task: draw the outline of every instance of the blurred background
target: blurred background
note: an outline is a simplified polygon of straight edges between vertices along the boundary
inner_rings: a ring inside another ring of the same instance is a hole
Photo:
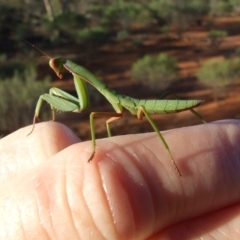
[[[48,92],[50,87],[58,87],[76,96],[71,74],[66,74],[61,81],[50,68],[46,57],[36,49],[21,39],[25,39],[52,57],[61,56],[87,68],[97,76],[110,87],[122,94],[136,98],[157,99],[167,90],[171,90],[182,99],[200,99],[204,100],[203,104],[195,109],[207,122],[227,118],[240,118],[240,0],[131,0],[1,0],[0,5],[0,134],[5,135],[32,123],[35,108],[39,95]],[[89,86],[91,108],[81,114],[71,113],[61,113],[57,115],[57,121],[64,123],[70,127],[83,140],[90,139],[89,120],[89,114],[93,111],[113,111],[111,105],[93,87]],[[166,115],[154,115],[153,118],[161,130],[187,126],[202,123],[189,111]],[[112,123],[112,134],[126,134],[153,131],[146,119],[140,121],[125,110],[122,120]],[[96,119],[96,131],[98,138],[107,136],[105,126],[106,119]],[[42,110],[41,119],[45,121],[51,119],[50,108],[46,103]]]

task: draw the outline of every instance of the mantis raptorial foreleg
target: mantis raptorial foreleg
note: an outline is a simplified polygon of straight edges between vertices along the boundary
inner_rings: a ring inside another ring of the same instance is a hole
[[[44,94],[40,96],[35,109],[35,114],[33,120],[33,127],[31,131],[28,135],[31,134],[34,129],[36,121],[40,119],[39,118],[43,102],[44,101],[45,101],[50,104],[52,112],[52,119],[54,122],[55,118],[55,111],[70,112],[68,111],[75,112],[80,112],[81,110],[79,107],[79,99],[60,89],[56,88],[52,88],[49,90],[49,94]]]

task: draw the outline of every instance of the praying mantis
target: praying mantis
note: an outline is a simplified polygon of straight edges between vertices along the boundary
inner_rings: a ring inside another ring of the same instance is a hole
[[[114,90],[110,88],[104,83],[98,79],[95,75],[83,67],[61,57],[52,58],[32,44],[30,44],[44,54],[50,59],[49,64],[59,78],[62,79],[64,71],[68,71],[73,75],[73,79],[78,98],[75,97],[64,91],[55,87],[50,89],[49,93],[44,94],[40,96],[36,106],[35,113],[33,120],[33,127],[29,135],[33,131],[35,124],[39,117],[43,101],[46,101],[51,107],[53,121],[55,118],[55,112],[75,112],[80,113],[89,107],[89,96],[86,83],[90,84],[98,90],[109,102],[112,106],[115,112],[92,112],[90,115],[90,126],[93,151],[87,162],[90,162],[94,157],[96,150],[96,142],[94,122],[94,118],[99,117],[108,118],[106,122],[106,126],[108,137],[112,136],[110,127],[110,123],[121,118],[123,114],[123,108],[127,109],[131,114],[136,116],[140,121],[145,116],[160,140],[166,149],[177,172],[181,177],[181,173],[175,162],[172,154],[170,148],[150,115],[153,114],[166,114],[189,110],[200,118],[204,122],[205,122],[199,114],[192,109],[204,102],[201,100],[179,100],[175,94],[176,100],[160,99],[162,100],[157,99],[151,100],[142,99],[142,100],[119,94]]]

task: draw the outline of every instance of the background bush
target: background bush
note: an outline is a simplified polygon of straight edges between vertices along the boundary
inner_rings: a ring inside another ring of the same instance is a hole
[[[223,39],[223,38],[228,36],[228,32],[223,30],[211,30],[208,35],[208,38],[209,36],[211,42],[210,43],[210,47],[214,47],[214,48],[218,47],[220,43]]]
[[[40,81],[36,81],[36,68],[33,66],[29,66],[21,74],[16,70],[12,78],[0,79],[0,116],[1,116],[0,121],[1,129],[7,133],[14,131],[21,127],[31,124],[34,114],[35,107],[38,99],[41,94],[48,92],[50,85],[50,81],[49,76]]]
[[[162,91],[166,89],[172,82],[172,81],[176,79],[178,70],[177,67],[177,62],[176,58],[169,56],[166,54],[160,54],[156,56],[154,55],[147,55],[140,59],[135,62],[132,66],[132,76],[135,80],[139,81],[151,89],[155,91]]]
[[[52,42],[60,41],[62,42],[67,39],[67,40],[71,40],[75,43],[77,38],[75,33],[79,31],[79,29],[84,28],[87,24],[88,20],[85,16],[74,12],[64,12],[54,17],[53,21],[49,21],[46,17],[42,19],[41,29],[45,34],[49,34],[49,37]]]
[[[232,83],[235,80],[240,78],[240,58],[233,58],[235,59],[231,59],[222,61],[209,61],[204,64],[196,74],[200,81],[208,85],[213,88],[214,100],[218,101],[220,97],[225,95],[226,98],[226,92],[228,85]]]
[[[228,15],[234,10],[233,6],[231,2],[227,0],[219,0],[212,6],[211,13],[212,15],[217,16],[221,16]]]

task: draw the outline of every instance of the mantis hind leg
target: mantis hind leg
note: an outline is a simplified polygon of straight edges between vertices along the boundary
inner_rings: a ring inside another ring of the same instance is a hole
[[[112,136],[110,126],[109,124],[111,124],[109,123],[115,121],[121,118],[122,117],[122,113],[121,116],[116,117],[112,117],[106,121],[106,125],[108,136],[109,137],[111,137]]]
[[[168,95],[172,94],[176,99],[180,100],[180,98],[172,91],[168,90],[168,91],[162,94],[159,98],[159,99],[163,99],[164,98]],[[201,115],[194,110],[193,109],[189,109],[189,111],[190,111],[196,116],[204,123],[206,123],[206,122]]]
[[[110,118],[106,121],[106,125],[109,138],[111,135],[111,133],[109,123],[117,120],[122,117],[122,113],[110,112],[92,112],[90,115],[90,122],[91,136],[92,140],[93,152],[88,161],[89,163],[93,158],[95,153],[96,147],[95,127],[94,124],[94,118],[99,117],[108,117]]]
[[[164,146],[169,154],[174,166],[176,171],[179,175],[180,177],[181,175],[180,170],[178,168],[174,160],[171,152],[169,147],[161,133],[155,123],[152,119],[148,112],[146,110],[144,106],[140,106],[137,113],[137,118],[141,120],[143,117],[144,114],[145,116],[153,128],[154,130],[157,134],[159,138],[162,142]]]

